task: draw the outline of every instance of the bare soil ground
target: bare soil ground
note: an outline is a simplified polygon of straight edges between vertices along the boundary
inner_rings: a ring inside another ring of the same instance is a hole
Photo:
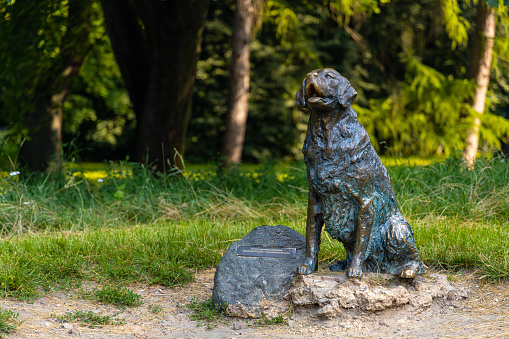
[[[204,301],[211,298],[212,294],[214,270],[197,273],[196,281],[188,285],[171,289],[159,286],[130,285],[130,289],[143,296],[143,305],[123,310],[107,304],[81,299],[78,293],[57,291],[45,294],[31,303],[22,302],[14,300],[0,300],[0,307],[19,313],[19,324],[15,333],[5,336],[9,338],[70,338],[74,337],[91,338],[304,338],[509,338],[509,283],[489,284],[484,283],[473,274],[453,274],[452,279],[470,288],[471,296],[465,301],[451,301],[443,300],[417,314],[408,312],[403,307],[381,312],[367,312],[332,320],[322,320],[309,316],[309,310],[294,310],[293,314],[287,315],[285,325],[254,326],[252,321],[237,318],[225,317],[214,324],[200,323],[189,319],[191,311],[185,306],[193,300]],[[125,319],[126,325],[109,325],[98,328],[91,328],[79,323],[63,324],[57,317],[76,310],[93,311],[99,314],[112,316],[118,313],[116,317]],[[158,304],[163,310],[157,314],[150,311]],[[87,283],[82,287],[90,289],[94,287],[94,283]]]

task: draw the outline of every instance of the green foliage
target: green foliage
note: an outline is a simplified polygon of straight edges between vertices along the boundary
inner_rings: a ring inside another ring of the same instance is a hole
[[[63,322],[79,322],[82,326],[86,326],[92,328],[101,327],[105,325],[123,325],[127,323],[124,318],[117,319],[114,318],[118,315],[116,314],[112,316],[102,315],[102,312],[96,313],[89,311],[81,311],[77,310],[72,312],[67,312],[62,316],[58,317],[59,320]]]
[[[449,36],[452,41],[452,49],[454,49],[459,45],[465,46],[467,42],[468,38],[468,29],[470,28],[470,24],[465,18],[461,16],[461,9],[459,5],[457,0],[444,0],[441,1],[443,12],[443,22],[445,26],[447,32]]]
[[[261,318],[253,321],[245,320],[249,327],[250,326],[258,327],[274,325],[280,325],[285,324],[285,321],[283,315],[279,315],[278,317],[270,318],[269,318],[264,314],[262,314]]]
[[[190,319],[200,322],[206,322],[207,329],[211,329],[217,326],[217,325],[211,323],[218,321],[222,317],[226,315],[226,305],[223,307],[216,307],[213,303],[211,298],[203,302],[199,302],[194,300],[186,306],[194,312],[190,315]]]
[[[9,310],[0,309],[0,338],[4,338],[3,334],[9,334],[13,332],[16,328],[16,319],[18,318],[19,314],[20,313],[14,313],[13,311]]]
[[[336,68],[348,79],[360,94],[354,106],[378,151],[391,154],[430,156],[436,154],[451,155],[456,149],[464,147],[466,132],[476,116],[468,104],[474,94],[474,84],[466,80],[469,54],[467,41],[474,31],[470,24],[475,20],[475,5],[455,1],[399,3],[364,1],[333,1],[324,5],[305,1],[297,5],[275,0],[264,3],[264,28],[252,43],[251,100],[244,156],[247,161],[263,161],[270,158],[299,159],[302,141],[306,128],[307,117],[295,109],[294,94],[300,85],[299,81],[312,69],[324,66]],[[206,161],[214,158],[219,147],[228,93],[228,71],[231,31],[231,11],[224,4],[219,10],[216,2],[204,32],[204,56],[199,64],[199,73],[187,151],[189,161]],[[489,94],[490,113],[505,116],[507,91],[504,75],[508,65],[504,58],[507,24],[503,19],[508,15],[501,9],[499,15],[501,22],[497,36],[497,58],[494,66],[498,75]],[[508,126],[505,120],[490,114],[482,115],[481,142],[484,151],[499,148]],[[443,24],[436,18],[443,18]]]
[[[326,66],[335,68],[348,78],[359,93],[356,103],[361,121],[365,124],[378,150],[382,152],[410,155],[450,154],[454,148],[463,147],[465,131],[475,115],[461,99],[468,101],[473,85],[466,83],[469,51],[468,38],[472,39],[476,10],[472,1],[460,2],[455,0],[407,2],[401,3],[368,0],[300,1],[270,0],[263,3],[262,24],[251,44],[252,54],[250,108],[244,152],[244,161],[264,162],[269,159],[295,160],[301,157],[301,145],[306,129],[307,115],[295,108],[294,95],[303,77],[312,69]],[[41,76],[58,62],[61,39],[66,30],[68,2],[64,1],[42,1],[26,4],[4,0],[0,4],[0,30],[0,63],[4,66],[0,71],[0,168],[7,168],[16,163],[17,151],[22,140],[27,134],[22,118],[25,113],[33,109],[33,102],[28,100]],[[94,2],[90,38],[90,48],[80,74],[65,102],[63,133],[66,158],[119,159],[133,151],[136,120],[107,36],[99,2]],[[198,65],[192,116],[187,136],[186,157],[191,163],[215,160],[220,145],[228,99],[229,76],[234,2],[212,1],[203,35],[202,53]],[[509,21],[506,0],[490,1],[489,5],[496,8],[497,26],[492,76],[488,100],[490,113],[507,118],[509,88],[505,75],[509,66]],[[490,150],[497,147],[507,131],[505,120],[490,115],[482,116],[481,139],[483,150]]]
[[[304,64],[308,67],[319,67],[320,63],[312,42],[309,36],[321,22],[308,12],[313,8],[307,2],[291,6],[279,1],[269,1],[264,6],[264,20],[263,30],[258,33],[251,43],[251,74],[249,112],[243,158],[246,161],[262,162],[274,158],[290,160],[301,157],[301,145],[306,128],[307,118],[303,113],[295,108],[294,97],[304,73],[299,67]],[[186,149],[186,159],[191,162],[205,162],[216,158],[224,128],[224,121],[228,103],[229,69],[231,54],[231,45],[233,8],[221,2],[212,2],[203,34],[202,52],[199,61],[193,101],[193,113],[188,131]]]
[[[149,305],[149,311],[154,314],[158,314],[162,312],[163,311],[163,307],[160,305]]]
[[[475,90],[475,83],[464,80],[447,77],[434,69],[421,63],[414,57],[407,57],[407,67],[406,81],[399,83],[397,95],[387,98],[370,100],[368,109],[356,106],[359,113],[359,119],[364,125],[371,137],[376,148],[383,139],[388,141],[384,146],[396,154],[408,156],[414,154],[419,154],[423,156],[431,156],[435,154],[449,156],[457,150],[464,147],[464,137],[473,120],[473,112],[468,102]],[[508,122],[496,118],[488,112],[482,119],[495,119],[501,123],[496,129],[484,129],[483,140],[491,145],[497,145],[498,139],[495,137],[501,135],[501,131],[509,126]]]
[[[383,0],[379,1],[373,0],[334,0],[329,2],[330,10],[335,14],[339,14],[338,19],[338,23],[343,24],[347,24],[352,16],[356,14],[364,15],[379,14],[381,11],[380,6],[381,6],[390,2],[390,0]],[[324,1],[324,5],[325,4],[329,3]]]
[[[130,143],[134,142],[134,132],[136,121],[134,113],[117,64],[114,56],[109,38],[105,31],[103,14],[98,2],[93,4],[95,9],[91,32],[91,39],[93,43],[80,72],[64,105],[64,114],[63,137],[68,146],[67,153],[71,151],[71,146],[79,148],[80,157],[86,157],[117,159],[124,157],[129,151]]]
[[[61,40],[65,31],[66,25],[65,21],[67,5],[62,1],[53,1],[21,2],[2,0],[0,4],[0,33],[3,37],[0,42],[0,62],[3,66],[0,70],[0,108],[2,112],[1,123],[11,125],[20,126],[24,115],[34,109],[33,95],[36,85],[58,59]],[[17,127],[18,132],[22,131],[21,127]]]
[[[491,7],[499,8],[508,7],[509,5],[509,0],[482,0],[485,1]]]
[[[96,300],[106,303],[113,304],[122,308],[123,310],[127,306],[131,307],[134,306],[138,306],[142,304],[141,295],[136,293],[131,290],[124,287],[112,286],[107,286],[100,289],[96,290],[92,293]]]
[[[55,79],[45,86],[51,87],[60,85],[55,71],[61,63],[62,38],[67,30],[68,20],[68,1],[39,1],[26,3],[22,2],[2,0],[0,4],[0,33],[3,38],[0,42],[0,63],[5,66],[0,69],[0,124],[2,132],[9,134],[9,139],[0,134],[0,166],[6,169],[8,156],[15,161],[22,139],[27,137],[28,132],[24,126],[24,116],[35,109],[35,90],[38,85],[45,84],[47,79]],[[105,157],[118,149],[126,153],[126,143],[133,140],[135,120],[127,93],[125,89],[104,28],[104,20],[99,2],[95,0],[92,4],[92,18],[89,38],[90,50],[82,68],[79,79],[74,84],[64,106],[63,138],[68,147],[65,153],[70,153],[77,143],[83,156],[87,156],[91,153]]]

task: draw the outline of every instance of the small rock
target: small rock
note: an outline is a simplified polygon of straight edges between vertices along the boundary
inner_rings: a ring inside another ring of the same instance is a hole
[[[66,323],[65,323],[61,325],[62,328],[67,329],[72,329],[73,327],[73,325]]]
[[[242,328],[240,324],[235,323],[234,325],[233,323],[232,329],[235,330],[240,330]]]
[[[75,336],[81,336],[81,334],[79,330],[75,328],[71,329],[68,333]]]
[[[451,302],[450,305],[454,308],[459,308],[460,306],[461,305],[457,302]]]

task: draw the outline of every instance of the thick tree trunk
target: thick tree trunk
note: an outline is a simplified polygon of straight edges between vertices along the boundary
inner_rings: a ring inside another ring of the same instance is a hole
[[[72,84],[72,80],[78,75],[89,47],[88,39],[90,30],[92,0],[74,0],[69,2],[67,28],[61,42],[60,55],[44,76],[41,77],[34,91],[34,111],[29,113],[25,118],[26,126],[28,128],[29,138],[22,146],[20,152],[20,157],[30,170],[39,170],[53,173],[61,171],[63,163],[62,152],[62,134],[63,104]]]
[[[148,61],[148,46],[142,26],[140,26],[139,18],[133,7],[125,0],[101,0],[105,20],[105,24],[112,46],[119,67],[134,110],[137,114],[142,111],[145,104],[145,96],[148,85]]]
[[[191,101],[202,30],[208,8],[209,0],[166,1],[138,0],[125,1],[121,0],[102,0],[107,30],[121,71],[137,117],[137,139],[134,160],[141,162],[147,162],[154,171],[165,171],[175,166],[181,168],[185,137],[191,111]]]
[[[245,135],[248,112],[249,85],[250,79],[250,45],[254,14],[253,0],[238,0],[235,15],[235,22],[233,40],[233,51],[231,65],[230,92],[229,104],[226,121],[226,127],[221,152],[225,159],[226,164],[231,163],[241,164],[241,160]]]
[[[476,35],[474,37],[472,56],[470,65],[471,69],[470,74],[475,77],[477,86],[473,103],[472,108],[480,114],[484,113],[487,89],[488,89],[495,34],[495,19],[494,10],[487,5],[483,0],[478,2]],[[476,116],[472,128],[467,131],[466,148],[463,155],[464,160],[467,167],[471,168],[475,161],[479,143],[479,128],[481,123],[480,119]]]

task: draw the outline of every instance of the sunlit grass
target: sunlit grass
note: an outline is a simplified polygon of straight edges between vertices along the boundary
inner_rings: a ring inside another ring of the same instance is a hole
[[[95,182],[102,182],[108,177],[114,176],[120,178],[132,177],[133,176],[131,165],[95,163],[85,163],[81,165],[75,164],[67,164],[67,173],[73,176],[83,178]],[[203,165],[193,164],[195,165],[186,165],[186,168],[182,172],[184,176],[193,181],[208,180],[212,179],[216,176],[216,172],[212,169]],[[240,167],[239,174],[248,178],[252,178],[256,181],[263,166],[261,165],[247,164]],[[277,165],[276,175],[276,179],[281,182],[285,181],[289,177],[286,171],[293,166],[290,164],[282,163]]]
[[[72,172],[72,175],[79,176],[92,181],[102,180],[113,173],[119,177],[132,176],[132,170],[130,164],[114,163],[97,163],[89,162],[81,164],[69,163],[67,166],[68,172]],[[396,157],[382,157],[381,159],[385,166],[421,166],[439,162],[445,160],[444,158]],[[186,164],[183,174],[191,180],[208,180],[216,175],[215,171],[211,169],[209,165],[199,164]],[[288,169],[302,165],[299,163],[281,163],[275,164],[277,180],[281,182],[288,178]],[[263,169],[263,164],[243,164],[240,168],[240,174],[249,177],[257,178],[259,171]]]
[[[382,162],[386,166],[424,166],[443,161],[446,159],[439,157],[431,158],[409,157],[391,157],[387,156],[385,157],[381,157]]]

